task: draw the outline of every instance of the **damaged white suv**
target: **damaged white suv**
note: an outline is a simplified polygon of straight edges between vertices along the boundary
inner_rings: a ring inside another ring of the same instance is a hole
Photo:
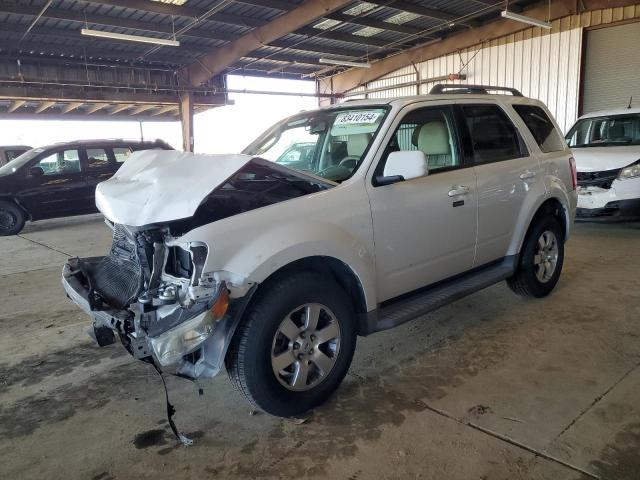
[[[135,152],[113,178],[97,186],[97,205],[113,228],[113,244],[108,257],[71,259],[63,269],[63,283],[69,297],[93,318],[93,331],[99,345],[113,343],[117,335],[130,354],[164,371],[192,378],[211,378],[225,366],[235,386],[257,407],[274,415],[295,416],[325,401],[338,386],[349,368],[358,337],[393,327],[504,279],[516,293],[536,297],[548,295],[557,283],[563,265],[563,247],[573,221],[577,199],[575,170],[571,153],[545,106],[510,89],[511,96],[488,94],[501,88],[476,86],[436,86],[431,95],[388,100],[353,101],[293,116],[275,125],[239,155],[198,155],[166,151]],[[305,145],[303,155],[283,155],[295,145]]]

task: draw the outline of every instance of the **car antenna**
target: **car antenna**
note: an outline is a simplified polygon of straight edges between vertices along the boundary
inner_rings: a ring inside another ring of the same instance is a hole
[[[627,109],[631,109],[632,108],[632,104],[633,96],[631,96],[629,102]]]

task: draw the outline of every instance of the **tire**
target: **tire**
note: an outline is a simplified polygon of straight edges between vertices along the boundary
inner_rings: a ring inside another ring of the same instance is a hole
[[[549,295],[558,282],[562,269],[564,257],[564,232],[558,220],[552,216],[544,216],[535,221],[528,233],[522,248],[518,267],[515,273],[507,282],[512,291],[521,296],[539,298]]]
[[[0,236],[9,236],[18,234],[24,227],[26,220],[26,216],[23,210],[13,203],[6,201],[0,201]]]
[[[329,278],[312,272],[299,272],[277,278],[257,292],[238,328],[225,360],[227,372],[233,385],[257,408],[274,416],[289,417],[303,413],[321,404],[330,397],[343,380],[351,363],[356,343],[356,326],[354,310],[345,292]],[[305,330],[306,316],[317,319],[317,329]]]

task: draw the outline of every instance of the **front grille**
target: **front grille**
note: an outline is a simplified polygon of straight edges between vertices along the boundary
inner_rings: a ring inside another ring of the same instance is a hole
[[[142,287],[143,281],[143,271],[139,260],[135,243],[128,235],[123,226],[115,224],[114,227],[112,248],[109,255],[96,265],[91,273],[92,287],[109,305],[120,309],[124,308],[134,301],[137,297]]]
[[[616,169],[614,170],[610,170],[590,172],[577,172],[578,185],[583,187],[592,186],[606,189],[610,189],[614,180],[618,177],[620,170]]]

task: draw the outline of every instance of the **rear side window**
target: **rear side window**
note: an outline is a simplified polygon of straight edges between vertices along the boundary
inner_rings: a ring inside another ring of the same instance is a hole
[[[527,151],[515,126],[501,108],[495,105],[463,105],[462,109],[466,122],[473,150],[474,163],[489,163],[522,157],[528,155]]]
[[[564,150],[564,142],[558,133],[553,123],[543,109],[537,106],[523,105],[512,105],[515,110],[522,119],[535,139],[542,152],[546,153]]]
[[[129,147],[114,147],[113,150],[114,155],[117,163],[123,163],[129,156],[132,152],[132,149]]]
[[[108,166],[109,162],[108,154],[106,150],[102,148],[90,148],[86,150],[88,165],[91,168],[103,168]]]

